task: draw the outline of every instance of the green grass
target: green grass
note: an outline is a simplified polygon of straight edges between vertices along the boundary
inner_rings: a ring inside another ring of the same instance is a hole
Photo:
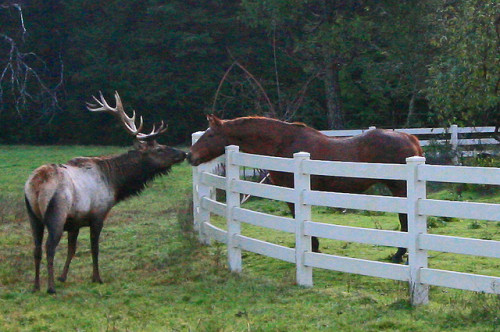
[[[23,204],[23,185],[30,172],[41,164],[62,162],[79,155],[96,155],[123,152],[127,149],[112,147],[70,147],[0,146],[0,331],[315,331],[319,330],[330,331],[499,331],[500,297],[438,287],[431,287],[431,302],[428,306],[411,307],[408,300],[408,287],[406,283],[323,270],[314,270],[314,287],[307,289],[295,285],[295,270],[292,264],[246,252],[243,253],[243,274],[237,275],[227,272],[225,246],[216,244],[209,247],[199,245],[189,229],[191,170],[186,163],[174,167],[170,175],[158,179],[141,195],[120,204],[113,209],[105,225],[101,238],[100,267],[104,285],[90,283],[92,271],[88,228],[81,230],[77,252],[66,283],[56,282],[57,294],[52,296],[43,292],[31,293],[34,271],[32,257],[32,239]],[[325,208],[314,208],[313,219],[317,221],[372,228],[396,229],[398,224],[396,215],[348,211],[344,213]],[[441,220],[431,219],[431,233],[500,240],[500,223],[468,220]],[[430,267],[500,276],[500,261],[493,259],[430,252]],[[322,252],[384,261],[394,252],[394,248],[321,240]],[[293,246],[293,236],[246,225],[242,233],[287,246]],[[481,196],[473,191],[465,191],[460,198],[443,186],[434,197],[500,202],[498,190]],[[244,207],[287,216],[286,204],[252,198]],[[60,272],[66,255],[66,237],[62,238],[56,257],[56,271]],[[46,268],[42,263],[42,290],[46,288]],[[221,224],[220,217],[212,221]]]

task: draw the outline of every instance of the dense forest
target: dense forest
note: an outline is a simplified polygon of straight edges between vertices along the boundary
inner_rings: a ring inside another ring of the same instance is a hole
[[[224,118],[248,115],[265,115],[292,121],[301,121],[319,129],[359,128],[374,125],[380,127],[407,127],[440,126],[452,123],[471,125],[494,125],[500,122],[500,2],[493,0],[258,0],[223,1],[203,0],[176,0],[122,1],[0,0],[0,143],[73,144],[127,144],[131,141],[110,116],[87,112],[84,104],[101,91],[111,103],[115,89],[120,93],[126,110],[134,109],[143,116],[147,127],[163,119],[170,125],[164,141],[170,144],[189,143],[191,133],[206,128],[205,114],[212,113]]]

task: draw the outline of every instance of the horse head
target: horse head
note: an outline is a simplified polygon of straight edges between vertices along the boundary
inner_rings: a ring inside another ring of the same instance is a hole
[[[209,123],[209,127],[196,143],[191,147],[187,157],[188,162],[193,166],[197,166],[203,163],[211,160],[225,153],[225,146],[230,144],[228,137],[225,132],[224,127],[224,121],[213,115],[207,115],[207,119]]]

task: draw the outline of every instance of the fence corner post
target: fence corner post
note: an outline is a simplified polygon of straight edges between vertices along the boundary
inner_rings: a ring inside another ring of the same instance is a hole
[[[201,174],[208,169],[206,164],[201,165],[196,167],[192,167],[193,187],[193,227],[196,232],[198,232],[199,240],[202,244],[210,245],[210,238],[205,235],[203,226],[205,222],[210,222],[210,212],[202,208],[202,201],[205,196],[209,197],[212,195],[211,188],[207,186],[202,184],[201,179]],[[196,132],[192,134],[192,144],[194,145],[204,132]]]
[[[419,246],[419,236],[427,232],[427,217],[419,214],[418,207],[418,200],[426,198],[426,182],[418,180],[418,166],[425,164],[425,158],[416,156],[406,159],[408,171],[407,178],[407,187],[408,231],[409,240],[408,245],[409,275],[409,286],[410,298],[412,305],[419,305],[428,303],[429,286],[422,283],[420,278],[421,268],[428,268],[428,258],[426,250],[421,250]]]
[[[311,220],[311,206],[304,204],[304,192],[310,190],[310,175],[302,172],[304,160],[309,160],[310,154],[306,152],[298,152],[293,155],[294,159],[294,187],[296,194],[296,198],[294,203],[295,225],[296,247],[295,245],[296,273],[296,281],[298,285],[309,287],[313,286],[312,267],[304,265],[305,253],[311,251],[311,236],[307,236],[304,231],[304,226],[306,222]]]
[[[226,147],[225,154],[226,152],[226,209],[227,231],[227,239],[228,261],[229,268],[231,272],[236,272],[238,273],[242,271],[242,263],[241,250],[238,241],[237,236],[241,234],[241,226],[239,221],[235,220],[233,214],[234,208],[240,207],[240,194],[232,190],[232,182],[240,179],[240,167],[233,164],[234,153],[239,153],[239,147],[232,145]]]

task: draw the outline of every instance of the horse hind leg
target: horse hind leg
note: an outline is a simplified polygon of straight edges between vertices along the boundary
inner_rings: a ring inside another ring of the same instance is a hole
[[[34,213],[27,198],[25,196],[25,202],[30,223],[34,242],[34,248],[33,253],[35,269],[35,275],[33,291],[35,292],[40,290],[40,267],[42,255],[42,247],[44,232],[44,226],[42,222]]]

